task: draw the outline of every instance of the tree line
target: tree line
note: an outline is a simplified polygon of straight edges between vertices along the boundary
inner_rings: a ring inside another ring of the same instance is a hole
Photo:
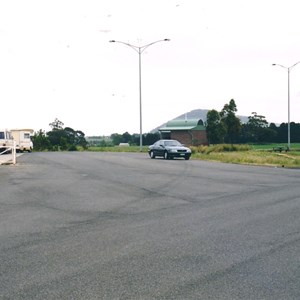
[[[206,128],[209,144],[234,143],[283,143],[287,142],[288,123],[283,123],[278,126],[274,123],[268,123],[265,117],[254,112],[248,118],[248,122],[244,123],[236,116],[237,108],[235,101],[231,99],[228,104],[224,105],[223,109],[219,112],[213,109],[207,112]],[[300,123],[290,122],[291,143],[300,143]]]
[[[39,131],[35,133],[32,139],[34,145],[34,149],[38,151],[48,150],[49,151],[60,151],[58,150],[67,151],[77,151],[77,146],[81,146],[83,149],[87,149],[88,144],[85,138],[85,134],[79,130],[75,130],[69,127],[63,127],[64,123],[57,119],[55,121],[49,124],[51,131],[46,132],[40,129]]]
[[[242,123],[239,117],[236,116],[237,108],[235,101],[232,98],[223,108],[220,112],[215,109],[208,111],[205,124],[209,144],[236,143],[242,144],[251,143],[283,143],[287,142],[288,123],[282,123],[278,126],[274,123],[268,123],[265,117],[254,112],[248,118],[247,123]],[[51,151],[76,151],[78,147],[82,147],[83,149],[87,149],[89,145],[83,132],[79,130],[75,130],[69,127],[64,127],[64,123],[55,118],[54,122],[50,123],[51,130],[47,132],[40,130],[33,135],[32,139],[35,150],[40,151],[46,150]],[[128,143],[131,145],[139,145],[140,134],[131,134],[126,132],[122,134],[115,133],[111,135],[109,140],[102,140],[95,146],[114,146],[123,143]],[[300,123],[290,122],[291,143],[300,143]],[[143,145],[151,145],[160,139],[160,133],[151,133],[143,134]]]
[[[34,149],[38,151],[76,151],[80,147],[86,150],[90,146],[85,137],[85,135],[82,131],[73,129],[69,127],[64,127],[64,123],[56,118],[54,122],[50,123],[51,130],[47,132],[40,130],[33,135],[32,140],[34,145]],[[102,147],[119,145],[121,143],[128,143],[131,145],[139,145],[139,140],[140,138],[138,134],[131,135],[127,132],[121,134],[115,133],[111,135],[109,140],[103,140],[98,142],[95,146],[102,146]],[[157,141],[160,137],[158,132],[156,133],[148,133],[143,135],[143,145],[150,145]]]

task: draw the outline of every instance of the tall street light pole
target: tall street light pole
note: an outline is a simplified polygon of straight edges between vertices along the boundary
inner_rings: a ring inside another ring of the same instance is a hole
[[[142,87],[141,60],[141,55],[145,50],[147,48],[152,45],[157,43],[160,42],[170,41],[170,39],[161,39],[163,40],[158,40],[154,42],[142,46],[138,46],[130,44],[125,42],[115,40],[111,40],[108,42],[120,43],[126,45],[130,47],[138,53],[139,57],[139,104],[140,122],[140,151],[142,152],[143,143],[142,140]]]
[[[300,61],[298,61],[298,62],[289,67],[284,66],[280,64],[271,64],[274,66],[279,66],[287,70],[288,72],[288,149],[290,149],[290,72],[292,68],[296,66],[296,65],[300,63]]]

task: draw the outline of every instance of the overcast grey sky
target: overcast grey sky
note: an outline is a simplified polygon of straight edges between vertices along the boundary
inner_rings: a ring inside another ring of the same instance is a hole
[[[287,70],[271,64],[276,63],[289,67],[300,60],[300,24],[298,0],[133,0],[9,0],[0,0],[0,97],[2,105],[0,127],[11,128],[28,128],[49,130],[49,123],[57,118],[73,129],[82,131],[87,135],[108,135],[112,133],[139,133],[139,121],[138,54],[131,48],[121,44],[108,42],[113,39],[141,46],[168,37],[170,42],[157,43],[148,48],[142,55],[142,79],[143,131],[146,132],[181,114],[198,108],[219,110],[233,98],[236,102],[239,115],[249,116],[253,111],[265,116],[269,122],[287,122]],[[300,64],[291,70],[291,121],[300,122]]]

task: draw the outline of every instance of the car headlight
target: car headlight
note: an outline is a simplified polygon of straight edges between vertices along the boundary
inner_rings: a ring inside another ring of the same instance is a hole
[[[174,153],[178,151],[175,149],[169,149],[170,154],[171,153]]]

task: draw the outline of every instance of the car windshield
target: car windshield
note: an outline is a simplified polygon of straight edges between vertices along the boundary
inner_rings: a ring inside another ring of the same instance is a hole
[[[165,146],[171,146],[172,147],[177,146],[181,146],[181,145],[178,141],[172,140],[168,141],[166,141],[164,142]]]

